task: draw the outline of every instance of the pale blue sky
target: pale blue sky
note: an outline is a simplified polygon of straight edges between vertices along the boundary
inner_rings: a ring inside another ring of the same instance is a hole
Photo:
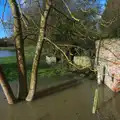
[[[4,2],[7,0],[0,0],[0,19],[5,19],[3,20],[6,21],[9,19],[9,18],[11,14],[10,7],[7,5],[9,4]],[[5,30],[2,24],[1,20],[0,21],[0,38],[3,37],[10,35],[9,34],[8,30]],[[4,13],[4,18],[3,15],[3,11]],[[6,3],[6,8],[5,6]]]

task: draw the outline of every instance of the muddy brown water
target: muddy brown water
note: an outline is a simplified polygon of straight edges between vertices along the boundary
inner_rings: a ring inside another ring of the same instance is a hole
[[[99,89],[99,104],[100,110],[102,114],[102,117],[97,115],[93,115],[92,112],[93,101],[94,97],[94,93],[97,85],[95,80],[91,81],[93,80],[84,79],[84,82],[75,87],[70,88],[60,92],[47,96],[43,98],[38,99],[32,102],[21,102],[14,105],[8,105],[2,91],[0,93],[0,120],[120,120],[120,95],[118,94],[116,95],[112,92],[105,86],[101,86]],[[16,89],[16,83],[10,83],[12,84],[12,88]],[[114,119],[109,118],[111,114],[112,115],[116,118]],[[104,119],[102,118],[104,115]]]

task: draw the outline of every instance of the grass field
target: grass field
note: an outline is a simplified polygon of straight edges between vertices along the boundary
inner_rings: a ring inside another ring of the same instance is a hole
[[[0,50],[15,50],[15,48],[13,47],[0,47]]]
[[[42,58],[39,65],[38,72],[38,80],[41,77],[48,76],[46,77],[57,76],[61,76],[65,74],[66,74],[67,70],[64,66],[64,69],[60,64],[52,66],[48,66],[45,62],[45,60],[43,56]],[[13,81],[18,79],[18,72],[16,58],[17,57],[14,56],[10,57],[0,58],[0,64],[2,65],[4,72],[6,76],[6,79],[9,81]],[[32,66],[32,62],[34,55],[34,46],[30,47],[29,47],[25,49],[26,63],[27,72],[28,80],[30,79],[30,75]]]

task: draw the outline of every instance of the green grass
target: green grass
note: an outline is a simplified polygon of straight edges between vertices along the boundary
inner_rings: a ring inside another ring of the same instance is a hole
[[[13,47],[0,47],[0,50],[11,50],[9,51],[14,50],[16,49]]]
[[[18,72],[16,58],[15,56],[11,56],[13,57],[8,57],[0,58],[0,63],[2,66],[7,80],[9,81],[13,81],[18,79]],[[41,59],[38,70],[38,80],[40,77],[44,77],[48,76],[46,77],[56,76],[60,76],[64,75],[67,71],[67,69],[58,64],[59,65],[49,66],[45,63],[44,59]],[[30,79],[31,70],[32,66],[32,60],[34,56],[34,51],[33,47],[29,47],[25,49],[26,63],[27,72],[28,80]]]
[[[18,76],[17,68],[16,59],[15,57],[6,57],[4,58],[0,58],[0,62],[3,68],[5,75],[8,81],[9,80],[10,81],[17,80]]]

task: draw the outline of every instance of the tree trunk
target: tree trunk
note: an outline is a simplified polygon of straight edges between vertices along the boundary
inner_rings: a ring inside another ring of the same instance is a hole
[[[11,88],[9,84],[5,78],[4,74],[2,70],[2,68],[0,65],[0,83],[4,93],[7,99],[9,105],[10,104],[14,104],[15,100],[15,98]]]
[[[44,13],[43,15],[41,14],[40,29],[40,31],[37,44],[36,49],[35,55],[34,58],[32,67],[31,78],[30,87],[28,95],[26,99],[26,101],[32,101],[34,97],[36,89],[37,81],[37,77],[38,67],[40,59],[42,49],[45,35],[46,25],[50,10],[51,6],[51,0],[46,0]]]
[[[26,72],[25,63],[24,48],[24,41],[22,35],[21,19],[21,16],[19,10],[18,5],[16,1],[17,0],[9,0],[9,3],[11,7],[12,12],[14,19],[14,34],[15,40],[16,54],[18,67],[19,77],[19,96],[18,94],[19,99],[25,99],[27,95],[27,79]]]

